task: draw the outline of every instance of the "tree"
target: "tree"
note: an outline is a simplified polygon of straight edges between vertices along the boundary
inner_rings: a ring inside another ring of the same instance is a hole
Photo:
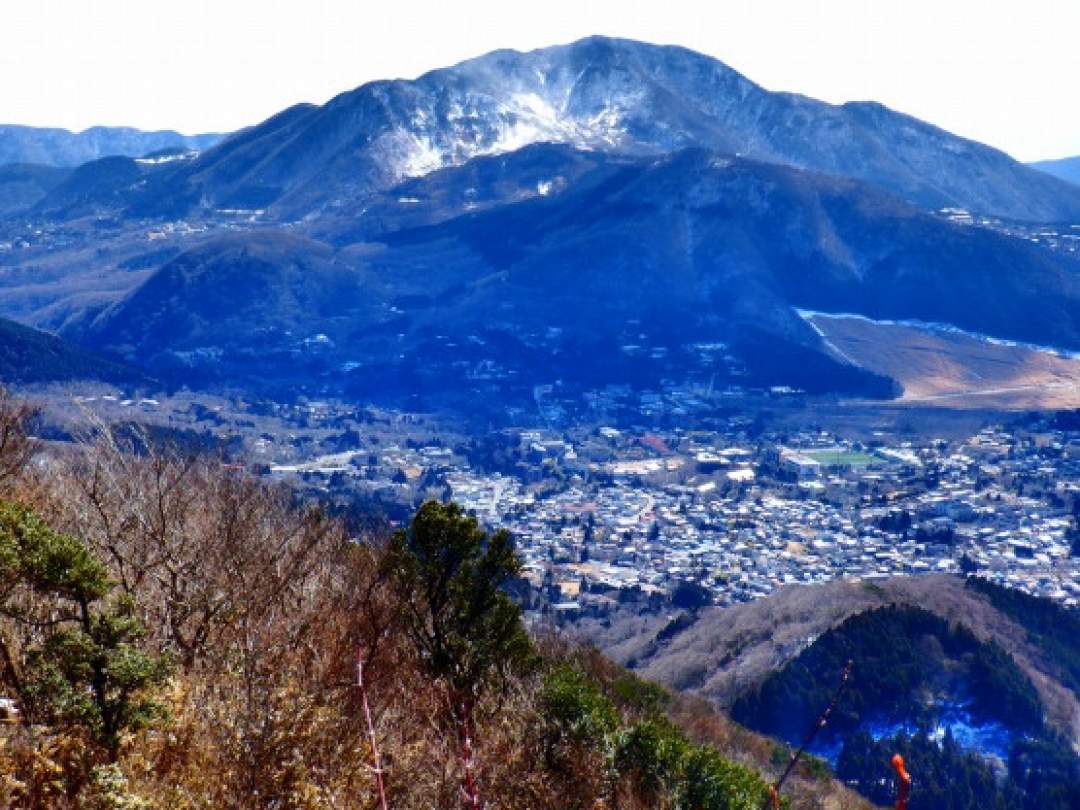
[[[679,580],[671,594],[671,601],[673,606],[685,610],[696,611],[713,603],[712,593],[706,588],[698,583],[688,580]]]
[[[659,542],[661,534],[660,527],[658,521],[654,521],[651,525],[647,537],[648,542],[652,544]]]
[[[261,634],[273,624],[271,614],[295,613],[295,605],[323,579],[333,552],[345,544],[340,525],[315,508],[296,505],[293,493],[230,470],[212,455],[192,455],[155,444],[150,437],[137,432],[131,440],[141,451],[102,425],[95,440],[69,456],[61,471],[64,495],[54,506],[59,526],[80,539],[105,562],[119,589],[135,600],[158,645],[173,652],[184,669],[235,663],[226,652],[232,643],[247,651],[251,641],[239,639],[250,630]]]
[[[566,810],[595,807],[593,800],[601,796],[613,798],[613,790],[617,787],[618,774],[615,768],[614,747],[619,737],[620,713],[598,683],[570,664],[562,663],[547,674],[538,695],[540,753],[546,768],[555,776]],[[588,802],[571,800],[574,795],[589,798]]]
[[[27,404],[14,399],[6,389],[0,386],[0,487],[5,486],[25,468],[36,448],[36,442],[29,436],[29,425],[36,412],[34,408]]]
[[[111,762],[117,759],[122,733],[142,727],[159,714],[159,706],[148,694],[149,689],[163,680],[169,670],[165,659],[145,653],[139,646],[144,631],[134,615],[134,603],[124,595],[112,599],[113,586],[103,565],[75,538],[55,532],[26,507],[0,502],[0,657],[3,685],[17,696],[26,722],[83,728],[102,747]]]
[[[616,762],[620,771],[632,778],[639,792],[650,800],[652,807],[662,806],[662,796],[677,791],[685,764],[692,751],[684,735],[665,718],[656,717],[638,722],[623,734],[616,756]]]
[[[509,676],[529,669],[533,662],[532,646],[522,622],[520,609],[501,589],[522,571],[509,533],[502,529],[489,535],[456,504],[424,503],[407,528],[394,533],[386,559],[387,569],[403,608],[405,625],[425,672],[447,688],[451,715],[459,737],[465,773],[465,791],[470,806],[480,806],[471,771],[474,709],[485,691],[503,689]]]

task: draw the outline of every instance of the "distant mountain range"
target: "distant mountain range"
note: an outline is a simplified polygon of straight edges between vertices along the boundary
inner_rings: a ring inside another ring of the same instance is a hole
[[[128,127],[93,127],[76,133],[65,129],[32,127],[13,125],[0,125],[0,164],[33,164],[57,167],[72,167],[107,156],[139,157],[159,150],[178,147],[202,151],[221,141],[225,136],[221,134],[184,135],[173,131],[144,131]]]
[[[1030,164],[1034,168],[1076,185],[1080,185],[1080,156],[1053,160],[1041,161]]]

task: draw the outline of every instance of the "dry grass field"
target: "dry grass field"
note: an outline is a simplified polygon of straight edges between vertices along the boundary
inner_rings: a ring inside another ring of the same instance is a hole
[[[877,322],[857,317],[813,314],[806,317],[828,342],[836,354],[859,366],[896,379],[905,389],[900,404],[935,405],[952,408],[1020,410],[1080,408],[1080,358],[1063,356],[1050,351],[991,342],[974,336],[906,325]]]

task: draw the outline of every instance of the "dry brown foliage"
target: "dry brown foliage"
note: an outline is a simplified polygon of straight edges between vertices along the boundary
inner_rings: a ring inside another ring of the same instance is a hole
[[[30,424],[37,412],[34,407],[13,397],[7,390],[0,386],[0,495],[11,492],[22,475],[38,447],[38,443],[30,436]]]

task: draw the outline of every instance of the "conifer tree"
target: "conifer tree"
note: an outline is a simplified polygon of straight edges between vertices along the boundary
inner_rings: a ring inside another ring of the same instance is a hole
[[[522,622],[520,609],[502,590],[522,570],[509,533],[503,530],[488,534],[457,505],[427,502],[421,506],[409,527],[394,534],[387,558],[388,571],[401,601],[406,627],[426,673],[445,685],[462,752],[468,806],[479,807],[478,792],[472,777],[473,714],[478,701],[486,691],[501,689],[509,675],[529,668],[533,659],[531,643]]]
[[[113,762],[118,755],[123,732],[141,728],[160,713],[160,707],[147,693],[168,674],[167,661],[140,649],[143,629],[135,615],[134,603],[127,597],[111,598],[112,586],[104,566],[76,538],[55,532],[28,508],[0,501],[0,683],[17,697],[25,722],[83,728]]]

